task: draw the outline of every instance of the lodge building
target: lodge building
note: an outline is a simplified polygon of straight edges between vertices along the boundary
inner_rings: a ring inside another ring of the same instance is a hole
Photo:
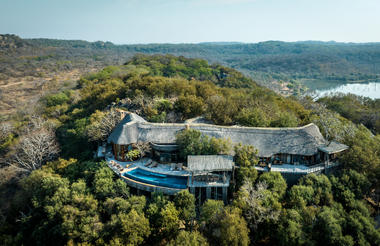
[[[117,125],[108,138],[107,142],[111,147],[110,153],[106,154],[106,160],[117,162],[123,167],[123,172],[118,174],[131,186],[146,191],[159,191],[170,195],[184,189],[188,189],[192,193],[200,200],[213,199],[222,199],[226,201],[228,196],[228,188],[234,177],[234,168],[240,168],[234,165],[233,157],[224,155],[198,156],[189,156],[182,164],[178,154],[178,147],[175,143],[177,133],[185,129],[194,129],[210,137],[230,139],[233,144],[241,143],[254,146],[258,151],[260,162],[255,168],[259,171],[263,172],[278,171],[288,180],[296,179],[305,174],[326,172],[330,169],[338,165],[336,158],[339,153],[347,149],[347,146],[336,142],[328,142],[324,139],[316,125],[312,123],[301,127],[273,128],[232,126],[223,126],[201,123],[152,123],[133,113],[127,113],[121,122]],[[149,143],[151,150],[148,157],[130,164],[126,159],[126,153],[135,148],[138,143]]]

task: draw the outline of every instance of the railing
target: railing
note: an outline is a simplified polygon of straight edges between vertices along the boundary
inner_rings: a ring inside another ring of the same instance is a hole
[[[318,165],[309,166],[308,170],[307,168],[307,173],[312,173],[320,171],[325,169],[325,164],[316,164]]]
[[[282,165],[269,165],[266,167],[254,166],[257,170],[266,172],[267,171],[276,171],[286,173],[302,173],[306,174],[318,172],[323,171],[323,170],[338,166],[340,164],[336,161],[332,162],[329,162],[328,166],[327,163],[323,162],[312,166],[303,166],[307,168],[302,169],[299,165],[295,165],[287,164],[289,166],[285,167]]]

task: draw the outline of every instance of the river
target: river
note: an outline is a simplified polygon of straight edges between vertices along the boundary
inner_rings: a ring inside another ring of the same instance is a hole
[[[329,95],[336,93],[345,93],[345,94],[349,93],[361,96],[368,97],[372,99],[380,99],[380,81],[375,82],[361,83],[349,83],[333,82],[318,80],[309,80],[303,82],[309,89],[308,94],[312,95],[317,98]]]

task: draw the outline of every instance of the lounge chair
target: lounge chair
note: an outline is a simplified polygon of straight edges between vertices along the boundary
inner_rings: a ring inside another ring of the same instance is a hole
[[[174,163],[172,163],[170,169],[170,171],[172,171],[176,170],[176,164]]]
[[[177,169],[179,170],[183,170],[182,169],[183,164],[182,163],[178,163],[177,165]]]

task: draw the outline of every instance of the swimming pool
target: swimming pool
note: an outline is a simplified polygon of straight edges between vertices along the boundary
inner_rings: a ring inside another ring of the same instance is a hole
[[[124,176],[134,180],[149,184],[167,187],[172,188],[182,189],[186,189],[187,187],[187,177],[179,176],[175,176],[151,172],[138,168],[137,168],[125,173],[124,172]]]

